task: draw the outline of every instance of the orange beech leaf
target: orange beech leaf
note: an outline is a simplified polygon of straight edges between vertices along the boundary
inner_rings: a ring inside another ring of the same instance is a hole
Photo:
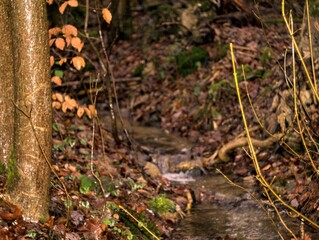
[[[54,64],[54,56],[50,56],[50,66],[51,68]]]
[[[91,119],[92,118],[91,111],[86,107],[84,107],[85,112],[87,116]]]
[[[79,107],[77,111],[77,115],[79,118],[83,118],[82,117],[84,113],[85,112],[83,107]]]
[[[69,3],[65,2],[62,4],[61,5],[59,8],[60,13],[63,14],[68,4]]]
[[[64,62],[65,63],[67,60],[67,58],[66,57],[62,57],[59,61],[59,65],[62,66]]]
[[[85,67],[85,62],[84,58],[80,56],[75,56],[77,57],[72,58],[71,62],[73,65],[78,71],[81,70],[82,67]]]
[[[58,36],[57,35],[61,32],[61,28],[59,27],[56,27],[49,29],[49,39],[51,39],[52,35]]]
[[[60,109],[62,105],[61,104],[61,103],[57,101],[53,101],[52,103],[52,107],[56,109]]]
[[[56,76],[53,76],[51,79],[51,81],[58,85],[59,86],[63,85],[62,84],[62,81],[60,77]]]
[[[73,37],[71,41],[71,45],[80,52],[82,49],[84,45],[84,44],[81,40],[81,39],[77,37]]]
[[[92,114],[92,116],[96,117],[97,115],[97,111],[94,106],[95,105],[89,105],[88,107],[90,111]]]
[[[71,43],[72,39],[72,37],[71,36],[67,36],[66,35],[65,40],[67,44],[68,47]]]
[[[78,5],[78,1],[76,0],[71,0],[67,1],[68,5],[72,7],[77,7]]]
[[[73,109],[78,107],[78,105],[76,101],[77,100],[72,99],[71,97],[67,95],[68,96],[65,96],[64,100],[65,100],[63,104],[66,103],[67,107],[69,110],[73,110]],[[63,109],[63,106],[62,107]]]
[[[56,100],[57,100],[62,103],[64,101],[63,96],[61,93],[55,93]]]
[[[81,43],[77,49],[79,51],[77,52],[81,52],[84,46],[84,43],[82,41]]]
[[[66,112],[68,108],[68,104],[65,102],[63,102],[62,105],[62,111],[65,113]]]
[[[55,41],[57,39],[50,39],[49,42],[49,46],[51,47]]]
[[[53,0],[46,0],[46,1],[49,5],[53,4]]]
[[[56,39],[55,44],[58,49],[63,50],[64,50],[65,44],[65,42],[63,38],[60,37]]]
[[[56,94],[52,94],[52,100],[56,100],[57,98],[56,99]]]
[[[102,10],[102,15],[105,21],[106,21],[109,25],[112,19],[112,15],[110,11],[108,10],[110,9],[104,8]]]
[[[68,37],[66,36],[75,36],[73,37],[77,36],[78,32],[77,28],[72,25],[68,24],[66,26],[65,24],[62,28],[62,31],[64,35],[64,36]]]

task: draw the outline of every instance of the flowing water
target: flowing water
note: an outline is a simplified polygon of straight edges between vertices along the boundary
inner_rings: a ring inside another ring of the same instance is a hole
[[[189,216],[182,220],[175,232],[172,239],[177,240],[208,240],[212,239],[243,240],[272,240],[281,239],[277,233],[273,223],[262,208],[255,201],[251,199],[250,194],[230,184],[223,176],[219,175],[191,176],[186,173],[166,173],[165,176],[179,184],[188,184],[194,189],[204,188],[212,192],[215,200],[208,203],[195,205]],[[162,154],[176,160],[176,155],[193,146],[183,139],[164,132],[158,128],[139,126],[125,122],[136,141],[145,146],[153,150],[159,157]],[[301,223],[298,219],[291,218],[286,215],[284,219],[295,233],[300,229]],[[267,213],[275,219],[275,224],[282,233],[284,227],[281,225],[272,208],[268,207]],[[306,233],[308,233],[312,240],[319,239],[319,235],[313,232],[315,231],[309,227],[305,226]],[[241,185],[249,190],[253,189],[251,182],[242,181]],[[291,239],[290,235],[285,235],[284,239]]]

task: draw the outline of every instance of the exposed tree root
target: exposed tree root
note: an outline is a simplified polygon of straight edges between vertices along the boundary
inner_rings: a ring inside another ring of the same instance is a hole
[[[248,145],[248,139],[247,137],[243,137],[241,138],[237,138],[226,144],[219,150],[218,155],[219,159],[224,162],[228,162],[230,160],[230,156],[229,155],[230,151],[236,148],[241,147]],[[274,143],[278,142],[284,135],[283,133],[277,133],[268,138],[264,140],[260,140],[251,138],[253,146],[255,147],[264,148],[270,148],[272,147]]]

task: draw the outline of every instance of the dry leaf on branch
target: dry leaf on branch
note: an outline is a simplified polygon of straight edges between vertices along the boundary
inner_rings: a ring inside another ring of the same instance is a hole
[[[92,118],[91,111],[86,107],[84,107],[85,112],[87,116],[91,119]]]
[[[69,3],[65,2],[61,4],[59,8],[59,12],[62,14],[63,14],[68,4]]]
[[[81,52],[82,48],[83,48],[84,44],[81,40],[81,39],[77,37],[73,37],[71,40],[71,43],[72,47],[73,47],[79,51],[77,52]]]
[[[62,105],[61,104],[61,103],[57,101],[53,101],[52,103],[52,107],[56,109],[60,109]]]
[[[68,24],[66,26],[65,24],[62,28],[62,33],[63,33],[65,37],[72,36],[74,37],[77,36],[78,32],[77,28],[72,25]]]
[[[69,95],[65,96],[64,100],[65,100],[62,104],[62,111],[65,112],[69,109],[70,110],[72,111],[73,109],[78,107],[78,105],[76,101],[69,96],[67,96]]]
[[[51,39],[52,35],[58,36],[57,35],[61,32],[61,28],[59,27],[56,27],[49,29],[49,39]]]
[[[54,93],[53,95],[52,93],[52,98],[53,100],[57,100],[62,103],[64,100],[64,99],[61,93]]]
[[[64,62],[65,63],[67,60],[67,58],[66,57],[62,57],[59,61],[59,65],[62,66]]]
[[[71,62],[73,65],[78,71],[81,70],[82,67],[85,67],[85,62],[84,58],[80,56],[75,56],[77,57],[72,58]]]
[[[77,111],[77,115],[80,119],[83,115],[85,111],[84,108],[85,107],[79,107]]]
[[[96,117],[97,115],[97,111],[94,105],[89,105],[88,107],[92,115],[92,116]]]
[[[55,44],[58,49],[63,50],[64,50],[65,44],[65,42],[63,38],[60,37],[56,39]]]
[[[60,77],[56,76],[53,76],[51,79],[51,81],[58,85],[59,86],[63,85],[62,84],[62,81]]]
[[[104,8],[102,10],[102,15],[104,20],[105,20],[109,25],[112,19],[112,15],[110,11],[108,10],[110,9]]]
[[[68,5],[72,7],[77,7],[78,5],[78,1],[76,0],[71,0],[67,1]]]
[[[57,39],[50,39],[49,42],[49,46],[51,47],[55,41]]]
[[[50,56],[50,67],[52,67],[53,66],[55,61],[54,60],[54,56]]]

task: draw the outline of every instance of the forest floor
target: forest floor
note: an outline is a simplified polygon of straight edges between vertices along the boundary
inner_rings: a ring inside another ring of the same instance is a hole
[[[243,74],[238,70],[247,120],[251,129],[258,125],[247,96],[247,92],[261,121],[265,121],[277,110],[272,108],[274,98],[285,88],[286,84],[281,67],[284,62],[285,49],[291,49],[291,41],[281,16],[281,9],[270,4],[260,5],[257,10],[251,6],[232,3],[221,7],[212,18],[212,11],[216,12],[216,7],[202,0],[191,6],[181,1],[176,1],[172,4],[168,1],[162,4],[146,6],[144,10],[138,6],[133,7],[133,24],[134,32],[129,39],[117,41],[112,47],[111,56],[112,70],[115,78],[119,103],[131,120],[145,126],[155,126],[186,139],[194,145],[190,150],[192,159],[210,157],[225,144],[242,135],[244,130],[236,92],[228,44],[233,43],[238,66],[244,66],[247,81],[243,81]],[[66,114],[55,110],[53,162],[53,169],[57,175],[52,177],[51,186],[50,219],[42,223],[32,224],[23,222],[20,215],[0,223],[0,235],[7,239],[144,239],[169,238],[190,202],[191,189],[187,186],[172,185],[166,178],[146,175],[143,165],[148,159],[149,152],[143,148],[125,143],[125,135],[120,131],[121,144],[116,144],[108,126],[101,120],[77,119],[74,113]],[[318,188],[315,175],[307,163],[287,153],[278,144],[269,148],[259,148],[257,156],[263,173],[289,204],[316,221]],[[256,174],[253,163],[241,147],[230,151],[231,160],[210,166],[208,172],[218,167],[226,174],[234,174],[240,178]],[[14,206],[2,202],[0,210],[0,217],[5,212],[14,212]],[[265,139],[269,136],[261,128],[251,133],[254,138]],[[278,123],[270,121],[266,125],[273,133],[281,129]],[[98,109],[107,107],[105,97],[98,96]],[[295,9],[300,21],[303,12]],[[196,201],[205,201],[195,192]],[[186,32],[181,22],[190,27]]]

